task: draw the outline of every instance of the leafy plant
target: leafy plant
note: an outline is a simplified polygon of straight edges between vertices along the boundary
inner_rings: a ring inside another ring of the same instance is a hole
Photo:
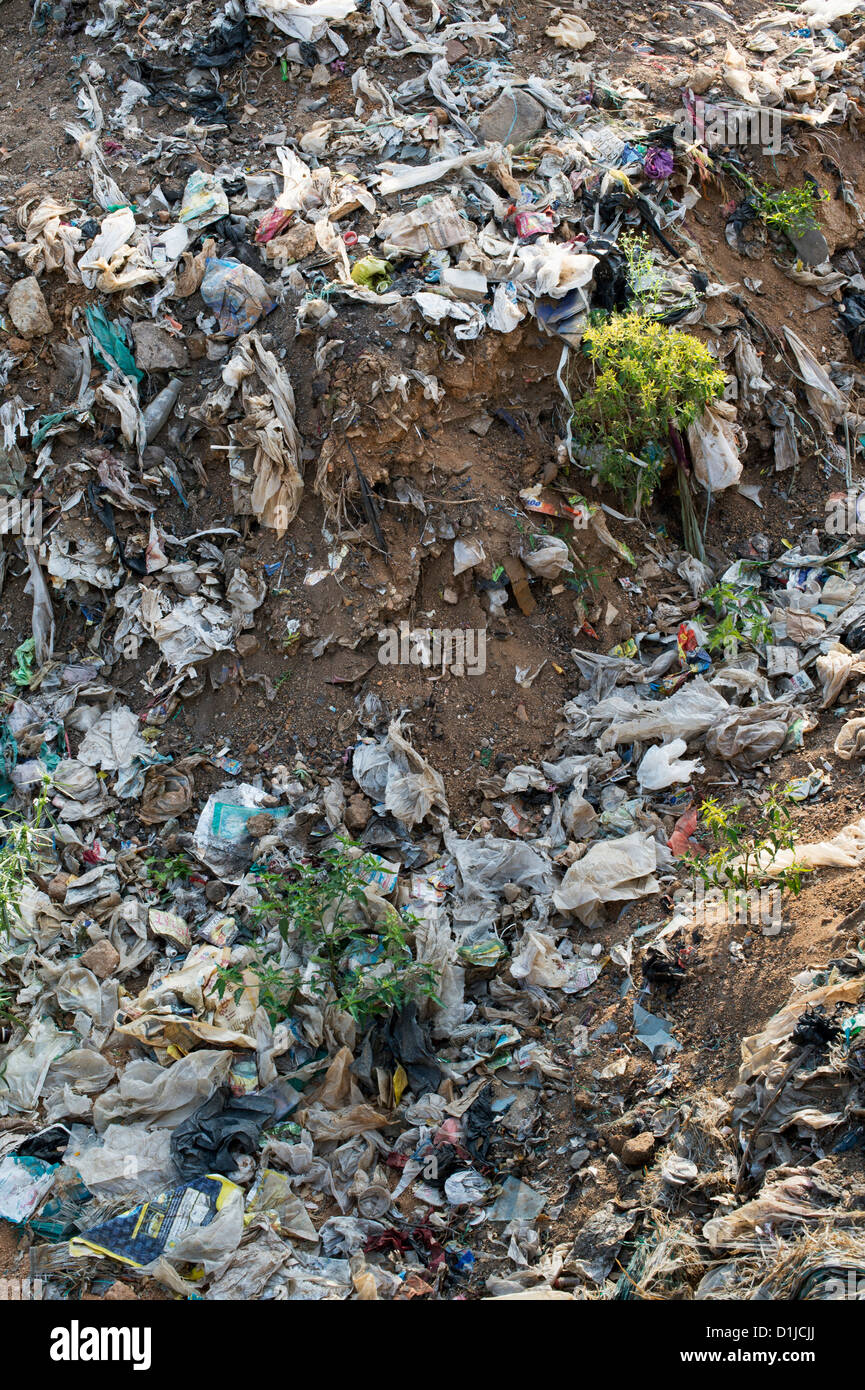
[[[21,1021],[16,1008],[14,990],[4,987],[0,987],[0,1028],[17,1025]]]
[[[273,1026],[288,1016],[297,999],[301,984],[299,973],[284,971],[265,956],[261,948],[257,946],[252,949],[252,958],[245,965],[235,964],[217,967],[216,992],[221,1001],[228,990],[232,990],[235,1004],[239,1003],[247,987],[244,976],[249,971],[257,976],[258,1004],[264,1008]]]
[[[580,595],[590,590],[593,595],[599,591],[600,579],[603,575],[603,571],[600,567],[592,565],[585,565],[580,562],[568,582],[569,586]]]
[[[195,869],[183,853],[170,856],[150,856],[144,862],[148,868],[150,881],[161,893],[165,893],[172,884],[178,881],[187,881],[193,876]]]
[[[704,593],[703,602],[711,605],[717,621],[708,634],[706,644],[709,651],[736,649],[740,646],[750,646],[755,649],[772,640],[772,630],[762,602],[756,592],[749,588],[740,590],[730,584],[720,582]]]
[[[359,919],[366,900],[363,877],[378,869],[378,861],[370,854],[353,855],[360,847],[344,840],[344,849],[325,851],[315,862],[295,866],[295,878],[284,874],[261,874],[259,884],[270,889],[270,897],[258,905],[255,911],[276,919],[282,940],[305,947],[308,961],[315,967],[303,987],[322,997],[330,997],[360,1023],[389,1014],[416,997],[435,997],[437,973],[432,966],[414,961],[408,938],[418,919],[390,908],[373,929]],[[283,990],[298,991],[299,976],[284,977]]]
[[[594,386],[576,401],[573,414],[574,432],[586,447],[600,446],[599,476],[618,491],[637,512],[650,500],[660,480],[671,443],[671,430],[683,432],[724,389],[725,376],[707,348],[693,335],[672,330],[637,313],[615,314],[586,330],[582,344],[594,368]]]
[[[48,791],[46,782],[34,804],[32,821],[27,821],[7,814],[0,819],[0,922],[5,932],[10,930],[10,908],[17,916],[24,889],[31,870],[36,867],[41,856],[48,847],[49,837],[42,825],[47,816]]]
[[[733,888],[748,892],[766,882],[769,877],[768,871],[782,851],[793,854],[792,864],[773,873],[771,877],[782,891],[786,889],[797,895],[801,891],[804,877],[811,871],[794,859],[798,834],[788,806],[774,783],[761,807],[753,833],[737,816],[742,809],[741,802],[725,809],[715,798],[706,799],[701,806],[701,819],[717,847],[707,855],[683,855],[681,862],[698,877],[706,888]]]
[[[783,189],[773,189],[768,186],[753,185],[751,199],[756,212],[765,225],[775,228],[792,237],[799,237],[818,227],[818,206],[829,199],[829,191],[819,189],[816,184],[807,180],[801,185]]]
[[[655,264],[655,258],[645,235],[627,231],[619,240],[619,247],[625,257],[627,282],[632,296],[648,314],[653,314],[657,311],[661,279]]]

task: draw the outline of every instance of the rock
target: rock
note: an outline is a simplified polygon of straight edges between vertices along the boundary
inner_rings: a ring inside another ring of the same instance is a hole
[[[12,322],[19,332],[27,336],[41,335],[52,331],[53,323],[40,287],[34,276],[29,276],[14,283],[7,294],[6,302]]]
[[[635,1169],[643,1167],[650,1163],[654,1155],[654,1136],[647,1131],[625,1140],[621,1149],[621,1159],[627,1166]]]
[[[516,88],[509,92],[504,92],[481,113],[477,125],[477,133],[484,142],[505,144],[513,146],[519,145],[529,140],[546,126],[545,109],[537,100],[524,90]]]
[[[268,261],[276,262],[277,258],[284,262],[299,261],[314,253],[318,248],[315,228],[307,222],[299,221],[291,225],[288,230],[265,245],[270,248],[265,251]]]
[[[249,818],[246,825],[247,833],[256,840],[273,833],[276,827],[276,819],[267,812],[261,812]]]
[[[817,88],[816,81],[810,73],[803,75],[803,80],[787,90],[787,96],[799,104],[810,103],[817,97]]]
[[[193,360],[198,360],[202,359],[206,356],[207,346],[207,340],[204,334],[197,332],[189,335],[186,341],[189,357]]]
[[[691,75],[689,84],[694,93],[698,95],[706,93],[718,79],[718,74],[707,66],[698,65]]]
[[[188,355],[184,343],[175,339],[157,324],[146,321],[133,324],[132,333],[135,345],[135,362],[140,369],[148,372],[158,370],[172,370],[185,367],[188,362]]]
[[[350,797],[345,810],[344,819],[346,828],[352,831],[361,831],[365,829],[372,815],[372,806],[367,797],[360,793],[355,793]]]
[[[63,903],[66,893],[70,874],[60,873],[51,879],[48,885],[48,894],[50,899],[55,902]]]
[[[106,938],[97,942],[80,956],[80,963],[100,979],[107,979],[113,974],[120,962],[120,954],[116,949]]]
[[[205,897],[209,903],[217,904],[223,901],[227,894],[227,887],[218,880],[211,880],[206,883],[204,890]]]
[[[788,233],[788,237],[800,258],[806,266],[820,266],[829,258],[830,253],[828,244],[822,232],[817,228],[810,228],[799,237]]]
[[[236,639],[236,648],[239,656],[244,657],[249,656],[258,651],[260,647],[260,643],[257,637],[250,633],[239,633]]]
[[[487,297],[488,285],[486,276],[478,272],[457,267],[447,267],[442,271],[441,278],[442,287],[452,294],[455,299],[472,302],[482,302]]]
[[[105,1300],[114,1301],[138,1301],[138,1295],[132,1287],[120,1281],[115,1281],[104,1293],[102,1296]]]
[[[316,63],[312,69],[310,80],[311,86],[315,88],[321,88],[329,86],[332,80],[332,75],[324,63]]]

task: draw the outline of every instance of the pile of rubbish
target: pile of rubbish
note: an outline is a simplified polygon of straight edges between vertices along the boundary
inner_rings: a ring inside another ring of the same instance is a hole
[[[633,61],[652,60],[680,107],[622,68],[587,7],[532,20],[545,52],[528,73],[514,15],[471,4],[425,10],[398,0],[245,0],[130,16],[118,0],[33,7],[31,36],[78,53],[62,113],[63,167],[4,176],[0,211],[1,589],[5,586],[0,785],[0,1217],[17,1239],[16,1266],[56,1300],[126,1284],[136,1296],[223,1299],[815,1299],[843,1297],[865,1268],[864,1187],[855,1165],[865,1139],[865,953],[854,912],[824,960],[789,966],[795,896],[865,866],[865,816],[825,817],[865,757],[865,542],[856,487],[865,452],[863,219],[854,185],[819,134],[855,135],[861,112],[865,3],[813,0],[737,25],[721,5],[693,2],[689,37],[644,27]],[[567,658],[513,659],[505,679],[521,720],[553,671],[561,684],[543,740],[474,758],[470,814],[452,782],[456,717],[433,758],[415,728],[425,701],[400,698],[362,646],[411,609],[410,653],[389,657],[454,690],[472,665],[414,615],[423,575],[432,573],[436,599],[505,641],[567,609]],[[630,497],[609,469],[604,436],[578,427],[593,330],[629,318],[700,338],[719,388],[661,439],[622,457],[654,483]],[[734,1083],[711,1087],[679,1003],[723,958],[723,971],[770,972]],[[330,750],[292,706],[290,753],[260,730],[283,705],[282,681],[338,649],[361,664],[329,681],[341,697]],[[441,431],[455,424],[475,443],[500,428],[531,465],[450,493],[434,474]],[[763,155],[733,134],[749,115],[786,159],[805,158],[807,217],[766,191]],[[772,313],[775,294],[795,296],[806,314],[837,311],[835,357]],[[186,712],[234,691],[237,726],[210,719],[193,743]],[[248,663],[269,639],[286,669],[277,679]],[[711,258],[696,235],[710,208],[723,229]],[[476,375],[501,361],[506,383],[478,398]],[[244,698],[258,742],[241,734]]]

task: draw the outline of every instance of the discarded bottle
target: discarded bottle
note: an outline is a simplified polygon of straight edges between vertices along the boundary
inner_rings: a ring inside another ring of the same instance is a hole
[[[183,384],[181,378],[172,378],[167,385],[144,410],[143,415],[147,443],[151,444],[164,427],[168,420],[179,396]]]

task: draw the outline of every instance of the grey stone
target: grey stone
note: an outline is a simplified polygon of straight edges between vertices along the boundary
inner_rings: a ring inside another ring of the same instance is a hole
[[[174,338],[157,324],[145,321],[133,325],[132,332],[135,345],[135,363],[143,371],[172,370],[185,367],[188,361],[188,355],[184,343]]]
[[[15,328],[21,333],[27,336],[40,335],[50,332],[54,327],[41,289],[35,277],[29,276],[14,283],[9,290],[6,301],[9,313]]]
[[[829,247],[823,234],[818,228],[813,228],[806,231],[799,237],[788,233],[789,238],[798,255],[805,265],[812,267],[822,265],[829,257]]]
[[[476,132],[484,142],[512,145],[519,145],[529,140],[546,126],[545,108],[528,93],[518,88],[503,93],[480,114]]]

